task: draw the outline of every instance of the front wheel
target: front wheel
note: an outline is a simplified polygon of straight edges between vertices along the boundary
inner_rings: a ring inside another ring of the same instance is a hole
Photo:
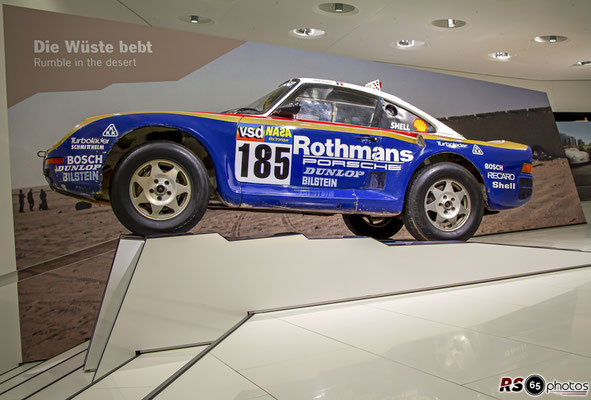
[[[403,216],[405,226],[412,235],[418,240],[467,240],[474,234],[479,227],[483,216],[484,208],[483,196],[478,183],[472,174],[464,168],[456,164],[444,162],[427,166],[413,176],[408,187]]]
[[[372,237],[376,239],[387,239],[399,232],[403,226],[403,222],[401,219],[394,217],[376,217],[357,215],[350,215],[344,214],[343,218],[346,225],[352,233],[361,236],[365,236]]]
[[[113,210],[119,220],[126,228],[139,235],[147,235],[184,232],[196,225],[206,211],[209,199],[209,183],[207,171],[200,160],[188,149],[174,142],[158,141],[143,145],[127,154],[117,166],[111,184],[110,197]]]

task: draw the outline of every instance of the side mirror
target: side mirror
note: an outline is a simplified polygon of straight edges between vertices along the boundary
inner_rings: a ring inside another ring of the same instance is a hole
[[[296,101],[296,102],[293,103],[283,104],[273,111],[272,115],[275,116],[286,118],[294,118],[295,115],[299,113],[301,108],[300,103]]]

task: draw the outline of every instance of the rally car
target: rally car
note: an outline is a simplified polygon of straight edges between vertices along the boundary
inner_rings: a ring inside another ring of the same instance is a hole
[[[532,196],[532,152],[528,146],[500,140],[489,142],[468,140],[435,118],[394,96],[381,91],[377,80],[364,87],[336,81],[313,79],[291,79],[250,105],[221,113],[167,112],[118,113],[91,117],[83,121],[45,154],[43,164],[44,174],[52,190],[86,200],[110,203],[120,222],[134,233],[145,235],[185,232],[196,225],[208,207],[235,209],[256,209],[319,214],[342,214],[347,227],[355,234],[384,239],[392,236],[404,226],[418,240],[466,240],[476,232],[485,212],[520,207]]]

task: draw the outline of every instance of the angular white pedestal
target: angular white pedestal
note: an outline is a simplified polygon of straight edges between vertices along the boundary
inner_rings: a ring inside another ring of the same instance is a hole
[[[207,234],[148,239],[122,238],[119,249],[127,248],[125,258],[117,254],[115,260],[129,260],[113,267],[119,271],[114,275],[121,278],[110,281],[99,317],[95,337],[90,349],[86,369],[96,369],[95,381],[135,356],[140,351],[215,341],[244,318],[249,313],[354,299],[501,279],[508,277],[539,273],[591,264],[591,253],[475,243],[423,244],[390,246],[368,238],[308,239],[299,235],[229,242],[217,234]]]

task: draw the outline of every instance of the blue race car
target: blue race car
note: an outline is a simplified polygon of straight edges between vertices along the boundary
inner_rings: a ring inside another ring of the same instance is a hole
[[[532,152],[528,146],[504,141],[485,142],[468,140],[433,117],[396,97],[382,92],[377,81],[363,87],[336,81],[313,79],[292,79],[250,105],[220,113],[176,112],[118,113],[91,117],[83,121],[45,154],[43,170],[50,187],[55,191],[89,201],[109,203],[121,223],[133,232],[142,235],[184,232],[196,225],[208,207],[235,209],[263,209],[316,214],[341,214],[352,233],[383,239],[391,237],[405,225],[417,240],[467,240],[477,231],[484,213],[518,207],[527,202],[532,194]]]

